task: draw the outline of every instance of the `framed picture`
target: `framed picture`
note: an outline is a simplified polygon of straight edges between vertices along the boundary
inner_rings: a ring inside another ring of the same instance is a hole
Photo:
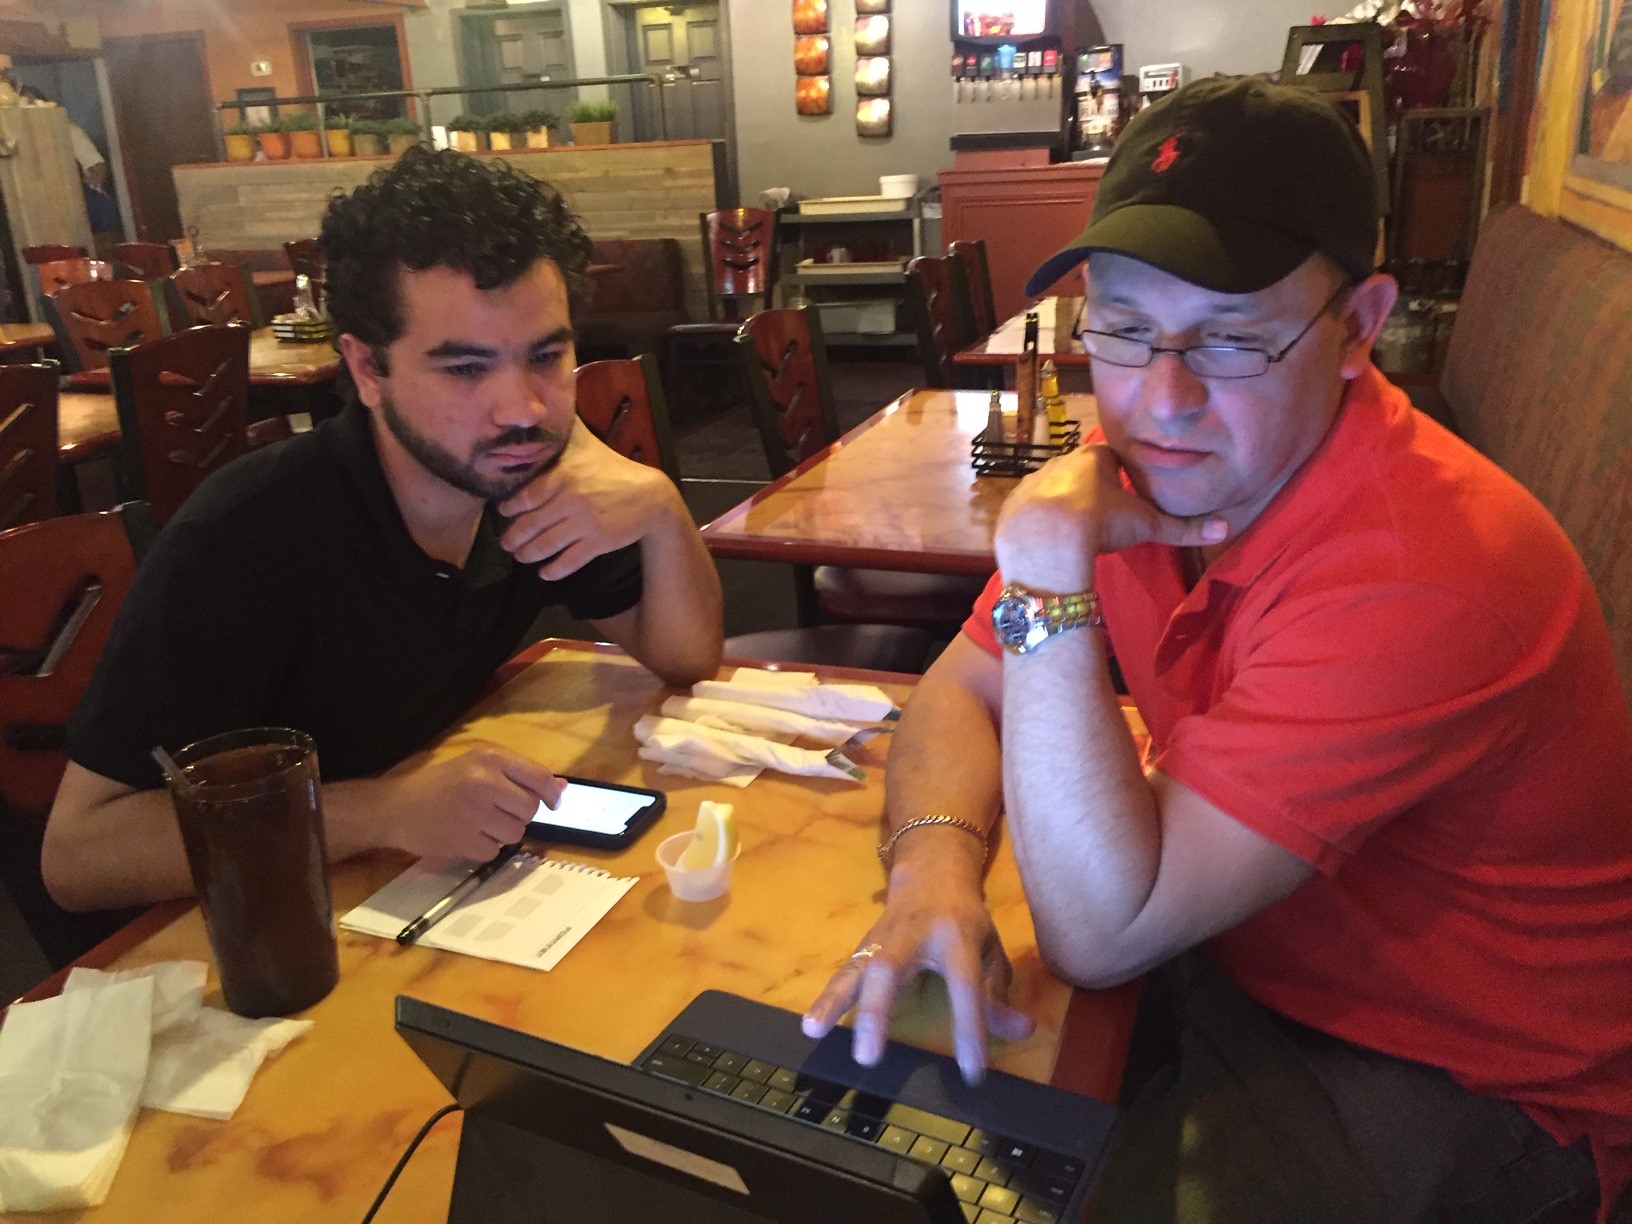
[[[825,75],[829,72],[830,38],[826,35],[805,35],[796,37],[794,57],[796,72],[801,76]]]
[[[1328,95],[1329,100],[1343,112],[1356,127],[1369,149],[1373,146],[1374,130],[1372,123],[1370,94],[1362,90],[1342,92],[1334,92]]]
[[[856,17],[854,35],[855,51],[858,56],[879,56],[888,55],[890,51],[890,17],[883,15]]]
[[[854,8],[857,14],[871,14],[888,13],[890,9],[890,0],[855,0]]]
[[[239,114],[242,121],[251,125],[262,126],[270,125],[277,117],[277,106],[267,104],[276,100],[277,90],[271,87],[243,87],[236,90],[235,99],[239,104]]]
[[[1305,86],[1349,102],[1338,102],[1361,126],[1361,133],[1371,153],[1379,212],[1387,214],[1391,207],[1387,161],[1382,74],[1383,53],[1381,27],[1368,23],[1290,27],[1280,75],[1281,83]],[[1366,98],[1363,108],[1355,98],[1363,94]]]
[[[1613,0],[1581,0],[1585,4],[1583,40],[1575,73],[1567,85],[1575,116],[1559,202],[1559,215],[1613,241],[1632,246],[1632,4]]]
[[[801,115],[825,115],[831,113],[830,78],[826,75],[799,76],[796,83],[796,112]]]
[[[891,135],[891,103],[889,98],[876,97],[857,99],[856,124],[858,135],[865,137],[887,137]]]
[[[802,35],[820,34],[828,32],[828,7],[827,0],[794,0],[793,9],[793,23],[795,33]]]
[[[891,58],[884,56],[861,56],[856,59],[855,76],[855,84],[858,97],[887,96],[891,91]]]

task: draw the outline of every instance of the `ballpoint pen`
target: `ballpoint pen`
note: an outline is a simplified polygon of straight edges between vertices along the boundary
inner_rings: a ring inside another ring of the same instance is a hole
[[[412,945],[427,931],[456,907],[515,856],[522,843],[518,842],[502,847],[493,859],[474,868],[444,896],[402,929],[395,937],[397,944],[404,946]]]

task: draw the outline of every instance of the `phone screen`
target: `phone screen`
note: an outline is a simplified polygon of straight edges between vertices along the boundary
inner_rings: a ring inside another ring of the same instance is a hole
[[[622,835],[635,817],[654,802],[654,796],[648,793],[603,787],[581,781],[569,781],[564,788],[558,806],[552,810],[541,802],[533,818],[533,823],[611,836]]]

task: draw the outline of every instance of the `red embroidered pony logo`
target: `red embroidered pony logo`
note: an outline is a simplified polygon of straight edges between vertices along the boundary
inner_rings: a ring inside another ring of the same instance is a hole
[[[1151,165],[1152,170],[1159,173],[1167,171],[1179,158],[1179,140],[1185,133],[1181,131],[1165,139],[1160,145],[1158,154]]]

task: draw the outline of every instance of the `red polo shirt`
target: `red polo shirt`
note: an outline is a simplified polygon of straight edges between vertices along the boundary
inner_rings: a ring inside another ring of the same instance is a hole
[[[1411,407],[1406,397],[1371,369],[1351,384],[1333,431],[1253,524],[1186,592],[1177,550],[1150,544],[1100,558],[1095,569],[1112,646],[1152,738],[1150,762],[1258,833],[1309,862],[1318,873],[1293,894],[1211,941],[1214,960],[1256,999],[1281,1014],[1378,1051],[1444,1068],[1468,1089],[1517,1102],[1562,1143],[1590,1135],[1608,1205],[1632,1175],[1632,727],[1600,607],[1584,567],[1559,527],[1518,482]],[[995,576],[963,631],[996,654],[989,616],[1000,582]]]

